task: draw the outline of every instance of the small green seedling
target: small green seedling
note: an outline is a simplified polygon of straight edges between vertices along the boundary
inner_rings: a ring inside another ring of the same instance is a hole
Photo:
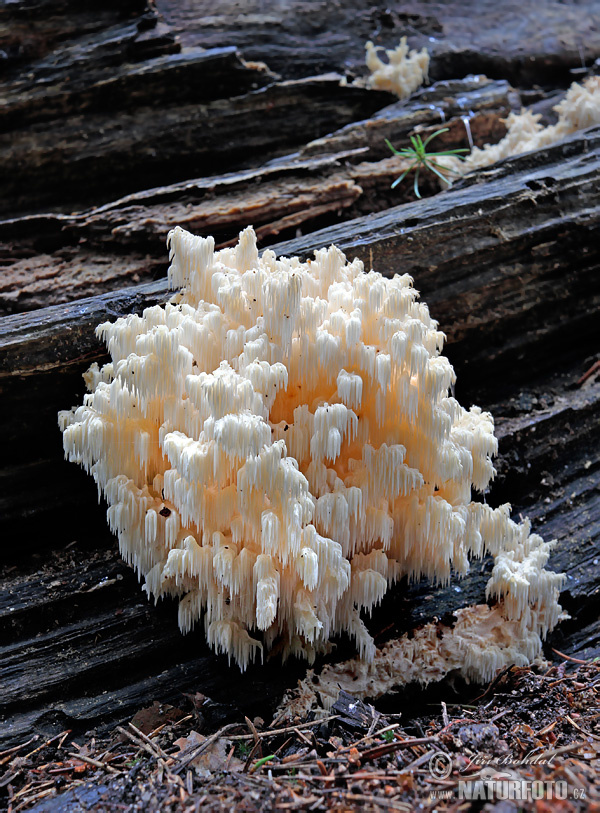
[[[250,770],[250,773],[253,773],[265,764],[276,758],[274,754],[263,757],[256,761]]]
[[[384,139],[393,154],[412,161],[411,165],[392,183],[391,188],[395,188],[411,170],[416,169],[413,186],[416,198],[421,198],[418,186],[419,173],[421,169],[426,169],[436,174],[442,181],[450,186],[452,182],[442,174],[440,170],[457,174],[455,170],[450,169],[439,164],[436,159],[445,156],[456,156],[462,159],[461,153],[470,152],[465,148],[461,148],[437,152],[427,152],[427,147],[433,139],[443,133],[448,131],[448,128],[442,128],[431,134],[423,141],[419,135],[409,137],[413,146],[397,150],[388,139]]]
[[[243,759],[247,759],[250,754],[252,750],[252,743],[245,741],[239,741],[236,747],[236,754],[238,758]]]
[[[393,730],[387,730],[389,731],[384,731],[381,736],[386,743],[390,743],[394,741],[395,737],[395,735]]]

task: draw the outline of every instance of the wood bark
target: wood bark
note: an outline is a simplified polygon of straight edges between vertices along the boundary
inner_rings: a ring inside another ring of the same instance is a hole
[[[116,118],[112,112],[89,113],[83,121],[58,119],[52,124],[46,122],[33,125],[16,139],[12,131],[0,135],[1,211],[11,213],[15,210],[39,210],[40,206],[57,205],[57,194],[70,205],[106,200],[131,190],[244,165],[249,154],[260,153],[265,157],[274,157],[376,109],[388,100],[389,96],[352,87],[339,89],[339,76],[332,74],[313,78],[283,82],[228,99],[204,102],[200,100],[164,108],[158,117],[154,108],[142,107],[135,112],[125,111]]]
[[[70,211],[156,185],[256,164],[256,156],[274,157],[373,112],[391,99],[388,94],[371,93],[353,85],[340,89],[339,75],[364,76],[364,43],[369,39],[390,48],[406,33],[414,47],[426,46],[432,55],[431,78],[452,79],[473,72],[528,85],[535,82],[568,84],[582,64],[589,65],[600,55],[600,34],[593,22],[593,0],[586,0],[574,8],[548,0],[526,15],[521,5],[471,2],[391,4],[361,0],[336,4],[295,0],[268,11],[259,0],[248,3],[241,15],[237,3],[208,4],[205,0],[111,3],[107,4],[18,0],[3,10],[0,22],[0,46],[4,54],[4,81],[0,94],[0,211],[6,215],[50,209]]]
[[[309,256],[314,248],[335,242],[351,257],[355,255],[385,273],[408,272],[446,333],[450,358],[460,370],[460,388],[476,399],[493,399],[509,380],[516,385],[531,378],[532,364],[539,375],[582,358],[582,347],[593,353],[600,306],[597,230],[599,213],[595,193],[600,175],[600,131],[575,137],[546,151],[517,158],[489,170],[486,183],[465,183],[443,195],[369,216],[277,246],[278,253]],[[2,469],[1,524],[7,531],[27,519],[31,542],[55,510],[64,509],[64,520],[75,528],[87,511],[94,512],[93,498],[73,505],[66,486],[51,473],[58,469],[72,486],[78,477],[62,460],[61,440],[56,430],[56,413],[81,400],[81,374],[91,362],[106,357],[93,331],[99,323],[164,300],[168,294],[164,280],[151,284],[3,319],[0,325],[0,381],[4,390],[0,411],[6,431]],[[34,490],[38,497],[33,505],[28,495]]]
[[[261,59],[283,75],[309,75],[329,70],[364,71],[364,44],[369,39],[387,48],[395,47],[404,34],[412,47],[427,47],[432,59],[431,74],[433,79],[463,76],[469,73],[482,73],[518,84],[555,84],[568,78],[570,69],[580,69],[583,61],[588,67],[600,54],[600,32],[596,24],[597,8],[593,0],[566,5],[558,0],[544,0],[531,6],[512,0],[500,3],[490,0],[467,0],[390,2],[386,0],[341,0],[334,4],[326,0],[295,0],[274,5],[255,0],[246,3],[242,16],[235,0],[220,2],[217,10],[206,0],[157,0],[157,7],[183,44],[199,44],[210,47],[225,40],[236,45],[251,59]]]
[[[219,176],[200,178],[131,194],[116,201],[76,214],[51,213],[0,220],[0,254],[4,255],[4,269],[0,284],[0,313],[18,312],[68,301],[163,276],[166,270],[165,235],[176,224],[196,233],[214,235],[218,246],[230,244],[248,223],[253,223],[261,246],[270,245],[277,237],[293,235],[299,227],[304,231],[383,209],[415,197],[409,181],[396,191],[389,188],[401,170],[385,144],[386,138],[399,145],[406,142],[410,133],[434,133],[443,117],[449,130],[439,139],[447,150],[468,142],[458,96],[470,111],[467,123],[475,144],[497,141],[505,131],[501,118],[510,110],[508,83],[468,80],[438,83],[407,102],[388,105],[374,115],[306,145],[300,154],[287,156],[270,165]],[[438,184],[436,176],[424,177],[420,186],[423,194],[436,192]]]

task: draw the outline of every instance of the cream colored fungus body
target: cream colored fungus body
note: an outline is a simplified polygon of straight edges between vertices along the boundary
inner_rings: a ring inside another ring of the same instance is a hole
[[[498,610],[519,639],[526,659],[538,654],[542,636],[558,622],[560,576],[544,569],[550,545],[509,517],[509,505],[495,509],[471,499],[472,491],[485,492],[495,472],[491,460],[497,449],[492,416],[477,407],[464,409],[449,393],[456,375],[441,351],[444,338],[406,274],[385,277],[351,262],[334,246],[317,251],[312,261],[281,257],[268,250],[259,258],[253,229],[242,231],[238,246],[215,252],[213,239],[194,236],[177,227],[168,235],[171,251],[170,284],[180,290],[169,303],[98,326],[113,360],[100,369],[94,364],[85,376],[88,392],[82,405],[59,415],[66,456],[90,472],[108,503],[108,522],[118,537],[122,557],[140,574],[149,596],[179,598],[179,625],[185,633],[201,621],[209,644],[244,667],[258,654],[280,642],[285,653],[312,659],[327,648],[332,634],[345,633],[354,638],[359,658],[369,665],[377,653],[363,618],[399,578],[427,576],[439,584],[468,571],[470,559],[490,553],[497,558],[487,592],[500,601]],[[488,672],[507,648],[496,621],[477,626],[489,636]]]

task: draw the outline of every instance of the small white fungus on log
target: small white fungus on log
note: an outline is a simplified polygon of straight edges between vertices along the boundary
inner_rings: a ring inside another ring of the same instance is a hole
[[[600,124],[600,77],[594,76],[588,78],[581,84],[576,82],[571,85],[564,98],[554,109],[558,116],[558,122],[544,127],[539,121],[541,116],[525,109],[520,113],[510,113],[505,121],[508,133],[497,144],[488,144],[481,148],[476,147],[462,160],[453,156],[443,156],[436,160],[441,166],[463,175],[473,170],[489,166],[507,157],[545,148],[578,131]]]
[[[422,85],[428,81],[429,55],[425,47],[421,51],[409,50],[406,37],[402,37],[398,46],[394,49],[385,51],[387,61],[382,60],[378,53],[379,48],[370,41],[366,42],[366,64],[371,73],[367,80],[368,87],[379,90],[390,91],[402,99],[406,99]]]
[[[347,260],[335,246],[317,251],[314,260],[278,257],[269,249],[259,258],[253,229],[242,231],[238,246],[215,252],[213,238],[196,237],[177,227],[167,237],[171,252],[170,284],[181,289],[169,302],[97,327],[113,359],[101,369],[94,364],[84,376],[89,391],[82,405],[59,415],[66,457],[89,471],[108,503],[108,525],[118,537],[122,556],[144,580],[149,597],[177,596],[180,628],[186,633],[202,620],[208,644],[245,668],[257,655],[280,641],[284,652],[313,660],[335,634],[349,634],[365,664],[377,664],[380,657],[363,619],[398,579],[428,577],[438,584],[467,573],[471,557],[496,556],[487,595],[497,601],[492,622],[467,614],[440,649],[437,635],[424,632],[395,656],[405,673],[425,682],[442,670],[441,662],[461,662],[470,676],[486,676],[504,661],[535,658],[543,637],[559,620],[558,595],[562,577],[544,569],[550,545],[509,517],[509,505],[496,508],[471,500],[471,491],[485,492],[495,472],[490,458],[498,451],[491,415],[476,407],[466,410],[449,393],[456,375],[441,351],[444,337],[405,274],[388,278]]]

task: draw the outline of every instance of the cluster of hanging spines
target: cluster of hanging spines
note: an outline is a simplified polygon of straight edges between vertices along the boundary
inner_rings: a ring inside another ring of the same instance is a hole
[[[485,489],[494,471],[488,458],[495,450],[491,421],[476,412],[472,415],[473,431],[452,432],[453,423],[467,414],[446,393],[455,378],[447,359],[438,356],[443,337],[430,320],[425,306],[417,305],[407,277],[388,281],[373,273],[359,278],[345,303],[342,284],[335,289],[336,304],[354,307],[350,312],[337,311],[322,325],[316,342],[305,341],[306,348],[314,347],[315,358],[305,357],[304,368],[313,371],[313,379],[300,375],[309,390],[315,387],[315,369],[320,372],[318,350],[325,359],[323,370],[338,369],[341,363],[354,370],[338,372],[336,382],[339,401],[358,411],[363,404],[363,382],[380,397],[378,413],[390,416],[380,431],[362,414],[360,446],[365,450],[365,437],[379,435],[379,439],[397,436],[406,442],[414,469],[400,463],[396,473],[396,491],[405,496],[424,485],[424,479],[445,486],[434,503],[423,493],[413,503],[425,513],[430,506],[435,516],[429,524],[419,524],[419,541],[426,528],[456,527],[453,537],[460,537],[461,523],[441,494],[455,502],[470,498],[471,485]],[[350,456],[347,476],[328,510],[327,518],[318,509],[317,522],[322,531],[340,540],[349,553],[375,543],[388,545],[390,513],[367,506],[349,544],[350,530],[344,493],[348,484],[359,483],[366,494],[367,482],[378,487],[377,497],[385,496],[386,484],[370,471],[371,461],[358,464]],[[321,411],[334,413],[341,406],[327,404],[316,407],[314,414],[301,407],[294,408],[292,424],[283,427],[287,432],[286,441],[298,460],[304,461],[310,451],[311,461],[306,472],[316,496],[327,490],[327,468],[314,462],[325,457],[330,464],[340,455],[343,438],[342,427],[332,426],[325,435],[321,429],[314,430],[314,416]],[[411,574],[440,570],[442,580],[448,578],[453,555],[460,560],[461,570],[466,569],[465,555],[473,546],[442,545],[440,561],[421,567],[422,553],[408,569]],[[362,332],[378,345],[392,344],[389,356],[359,341]],[[437,541],[445,535],[441,532],[432,534]],[[277,437],[283,437],[279,424]],[[474,426],[477,417],[481,426]]]
[[[491,417],[476,408],[466,412],[447,392],[455,380],[452,366],[440,354],[443,337],[405,275],[386,279],[376,273],[363,274],[361,262],[348,263],[336,247],[317,251],[313,262],[279,258],[267,250],[259,262],[253,230],[242,231],[238,247],[215,253],[212,239],[196,238],[177,228],[171,235],[171,282],[185,289],[170,303],[99,327],[114,360],[101,370],[93,366],[85,378],[91,391],[81,408],[61,416],[66,455],[90,469],[109,502],[109,523],[119,537],[123,557],[145,577],[148,594],[180,596],[180,627],[187,632],[203,614],[207,640],[245,666],[261,646],[248,632],[258,629],[267,648],[280,636],[286,652],[313,657],[336,631],[348,631],[363,656],[371,657],[374,645],[359,615],[379,603],[389,584],[404,574],[447,581],[452,571],[467,572],[469,554],[496,553],[507,533],[518,548],[518,532],[509,530],[507,511],[470,503],[471,486],[484,492],[494,472],[490,459],[496,450]]]
[[[554,542],[546,542],[538,535],[530,533],[530,521],[526,520],[520,524],[506,518],[506,534],[509,538],[509,542],[497,547],[497,553],[491,577],[486,588],[486,597],[502,599],[506,618],[519,623],[521,631],[532,630],[543,637],[557,624],[562,609],[553,598],[560,590],[565,580],[565,576],[545,569]]]
[[[59,424],[63,433],[63,445],[67,459],[78,463],[94,476],[99,488],[99,495],[111,478],[121,474],[140,484],[146,481],[149,472],[160,469],[162,457],[158,449],[156,426],[142,416],[137,397],[118,378],[108,383],[100,380],[93,394],[85,396],[83,405],[69,412],[59,413]]]

